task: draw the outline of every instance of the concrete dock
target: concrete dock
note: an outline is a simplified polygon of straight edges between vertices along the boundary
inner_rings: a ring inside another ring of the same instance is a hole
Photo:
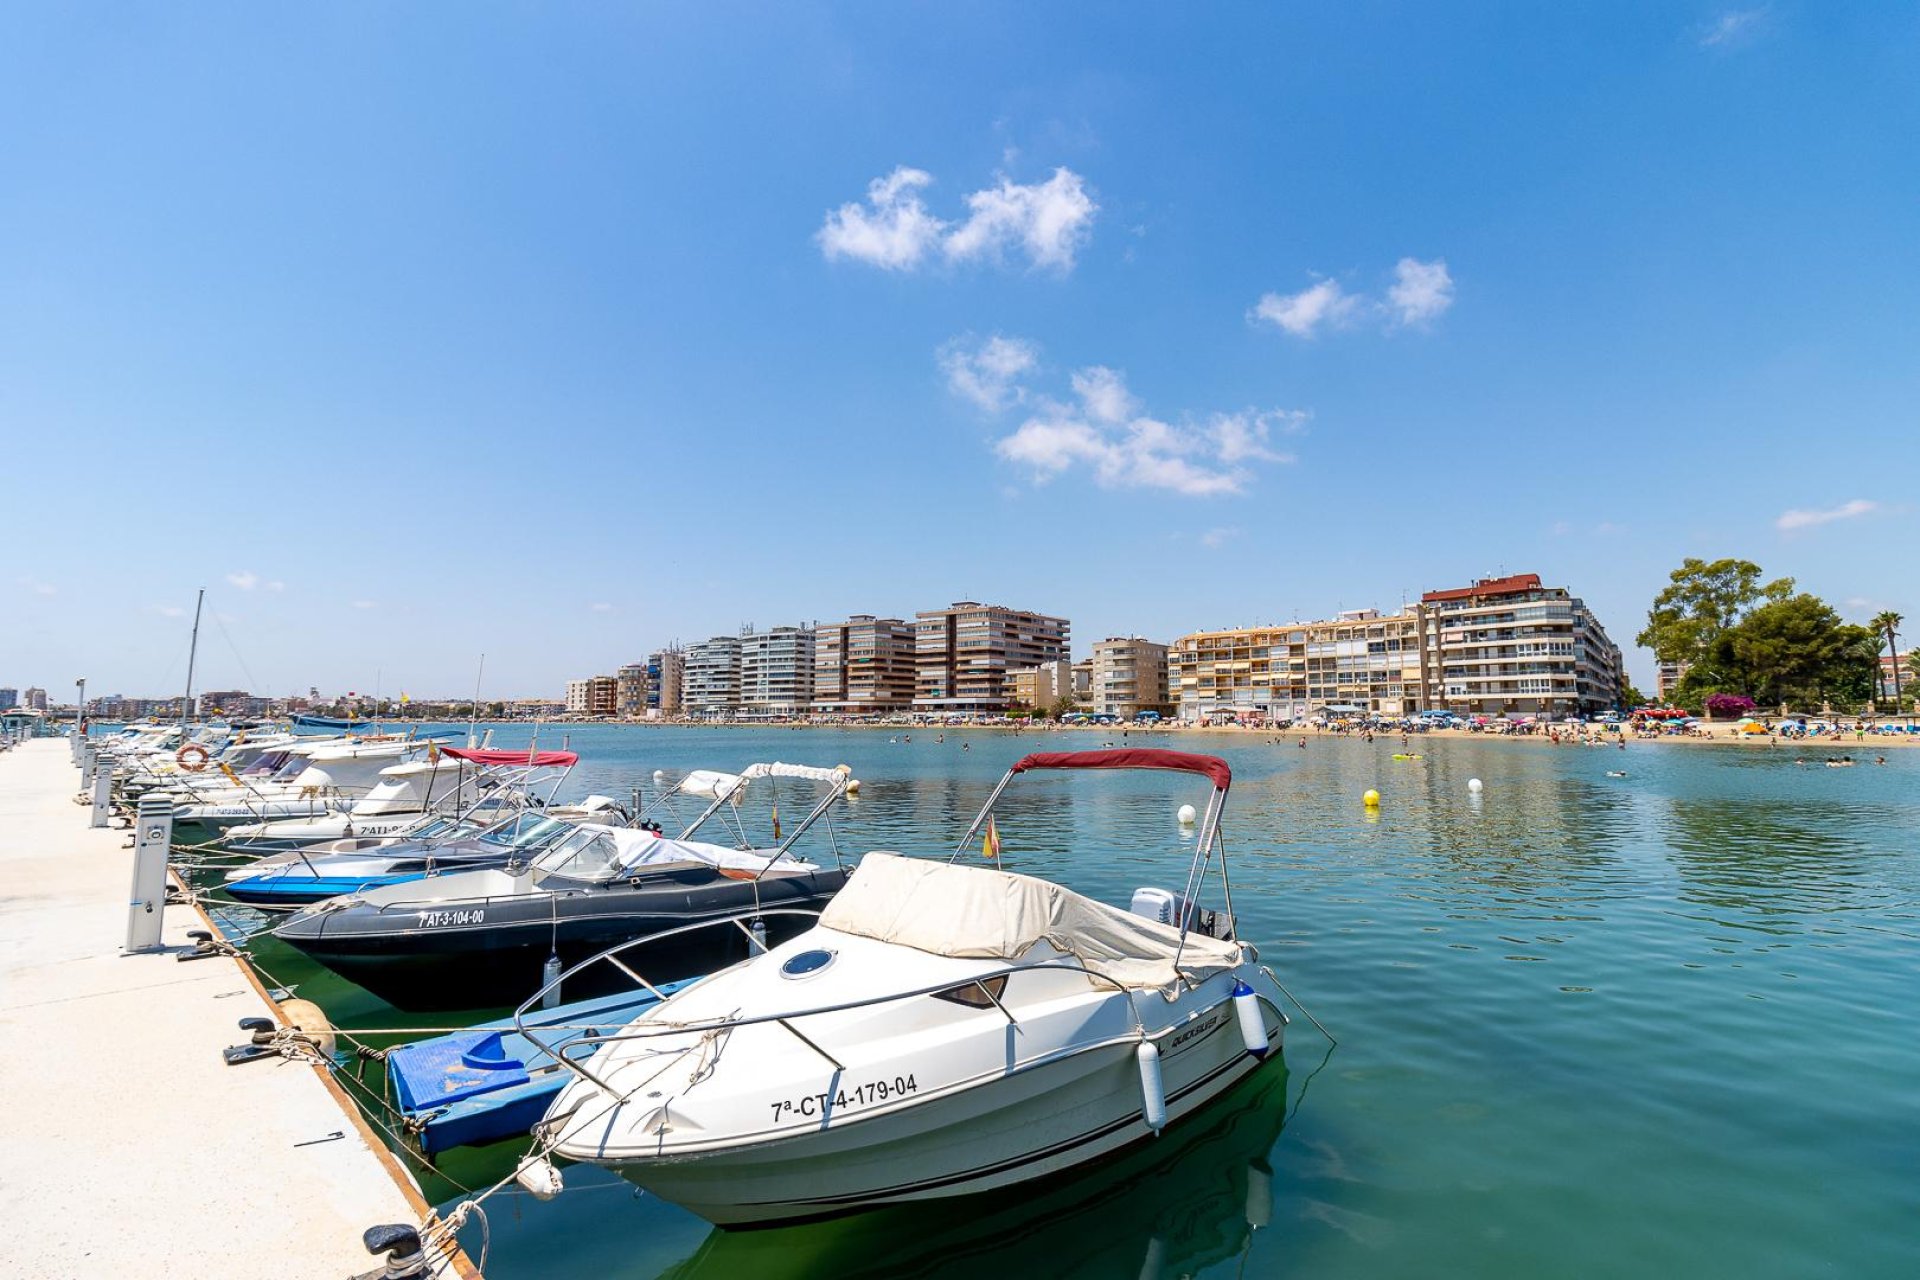
[[[0,1277],[347,1277],[373,1270],[380,1262],[361,1247],[361,1231],[379,1223],[421,1224],[429,1209],[399,1163],[376,1140],[323,1070],[280,1058],[228,1067],[219,1050],[247,1038],[235,1025],[242,1016],[273,1016],[273,1007],[241,963],[224,956],[180,964],[171,953],[123,955],[133,854],[127,830],[87,828],[89,810],[72,802],[80,782],[66,740],[39,739],[0,755],[0,1100],[6,1159],[0,1170]],[[167,910],[164,942],[185,949],[187,930],[205,927],[192,907]]]

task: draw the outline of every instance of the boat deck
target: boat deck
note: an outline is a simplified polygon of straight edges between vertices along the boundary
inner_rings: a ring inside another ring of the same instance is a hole
[[[133,855],[125,829],[88,829],[88,810],[71,802],[80,782],[66,740],[38,738],[0,756],[0,1097],[7,1099],[8,1170],[0,1186],[0,1275],[191,1277],[265,1275],[335,1279],[377,1267],[360,1242],[362,1230],[380,1223],[420,1223],[429,1209],[397,1161],[375,1140],[339,1089],[315,1067],[278,1058],[228,1067],[219,1050],[248,1038],[236,1026],[242,1016],[272,1016],[272,1007],[247,969],[226,956],[179,964],[172,953],[122,954]],[[197,911],[174,905],[167,913],[164,942],[185,949],[187,930],[207,927]],[[476,1275],[461,1256],[460,1274]]]

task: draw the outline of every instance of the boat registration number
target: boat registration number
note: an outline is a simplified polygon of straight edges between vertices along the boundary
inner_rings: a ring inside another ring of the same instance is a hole
[[[832,1091],[787,1098],[771,1102],[774,1123],[793,1116],[804,1118],[823,1117],[833,1111],[868,1105],[910,1095],[918,1091],[915,1076],[910,1074]]]
[[[418,926],[425,928],[457,925],[478,924],[484,922],[484,910],[479,909],[459,910],[417,911]]]

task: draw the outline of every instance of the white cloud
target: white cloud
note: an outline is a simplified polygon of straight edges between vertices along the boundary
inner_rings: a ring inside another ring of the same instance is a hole
[[[57,589],[52,585],[29,576],[22,576],[17,579],[17,584],[35,595],[43,597],[51,597],[57,595]]]
[[[370,610],[378,607],[375,601],[362,599],[353,601],[352,607],[359,610]]]
[[[1768,14],[1768,9],[1764,6],[1755,9],[1724,11],[1700,34],[1699,45],[1708,48],[1724,48],[1740,44],[1757,34]]]
[[[1424,324],[1445,312],[1453,303],[1453,282],[1443,258],[1424,263],[1410,257],[1402,257],[1395,266],[1395,283],[1387,292],[1387,302],[1396,320],[1403,325]]]
[[[1250,314],[1250,320],[1271,322],[1296,337],[1312,337],[1323,324],[1338,327],[1350,322],[1361,301],[1346,293],[1336,280],[1325,279],[1295,294],[1285,295],[1271,292],[1263,295]]]
[[[166,605],[152,605],[150,609],[161,616],[178,619],[186,616],[186,610],[180,606]]]
[[[606,614],[614,611],[614,607],[611,603],[603,602],[595,602],[589,606],[591,612],[599,614]]]
[[[278,580],[270,580],[265,585],[267,590],[274,592],[281,592],[285,590],[286,585],[284,581]]]
[[[250,571],[242,571],[229,572],[225,577],[226,581],[237,588],[244,591],[251,591],[258,585],[259,581],[258,575]]]
[[[1011,246],[1023,249],[1033,265],[1066,272],[1072,269],[1077,252],[1084,246],[1098,206],[1087,193],[1083,178],[1062,166],[1044,183],[1021,185],[1002,176],[997,186],[968,195],[969,218],[947,235],[943,247],[948,258],[959,261],[982,257],[1000,258]]]
[[[1241,530],[1233,527],[1217,527],[1207,531],[1200,536],[1199,540],[1202,545],[1209,549],[1217,549],[1241,535]]]
[[[1024,389],[1018,385],[1020,379],[1036,367],[1038,346],[1026,340],[995,335],[980,344],[970,345],[971,339],[956,339],[944,345],[936,355],[952,392],[989,412],[996,412],[1025,398]]]
[[[1248,463],[1288,461],[1268,446],[1274,432],[1296,430],[1306,415],[1295,411],[1248,411],[1214,415],[1203,423],[1172,423],[1147,415],[1118,370],[1091,365],[1070,375],[1073,399],[1064,402],[1042,397],[1038,410],[993,446],[1001,459],[1029,468],[1035,482],[1041,484],[1077,468],[1087,469],[1101,488],[1159,489],[1197,498],[1242,493],[1254,477]]]
[[[848,203],[829,213],[816,238],[828,260],[846,257],[891,270],[905,270],[915,267],[938,240],[946,224],[929,213],[918,192],[933,182],[930,173],[903,166],[869,184],[867,204]]]
[[[1572,526],[1567,520],[1555,521],[1550,530],[1553,536],[1560,537],[1568,535],[1572,530]]]
[[[1003,175],[995,186],[976,191],[964,198],[969,214],[956,224],[931,213],[921,194],[934,180],[926,171],[903,166],[869,184],[866,203],[851,202],[829,212],[815,237],[828,261],[848,258],[893,271],[910,271],[921,265],[936,247],[948,261],[1002,260],[1012,252],[1022,253],[1033,266],[1067,272],[1086,243],[1097,208],[1081,176],[1063,167],[1042,183],[1018,184]]]
[[[1249,323],[1271,323],[1292,336],[1311,339],[1324,329],[1344,328],[1365,321],[1400,326],[1423,326],[1448,311],[1454,300],[1454,282],[1443,258],[1425,262],[1405,256],[1394,267],[1394,282],[1380,299],[1348,291],[1339,281],[1327,277],[1296,293],[1266,292],[1248,313]]]
[[[1878,511],[1879,503],[1863,499],[1855,499],[1825,510],[1790,509],[1780,515],[1776,521],[1776,526],[1779,530],[1787,532],[1813,527],[1836,521],[1856,518]]]

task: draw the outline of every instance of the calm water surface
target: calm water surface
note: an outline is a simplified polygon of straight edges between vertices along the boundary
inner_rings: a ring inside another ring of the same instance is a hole
[[[1789,751],[1634,746],[1629,751],[1414,739],[1423,760],[1393,761],[1398,743],[1132,734],[1127,745],[1174,745],[1226,755],[1237,775],[1224,826],[1242,932],[1336,1037],[1335,1049],[1296,1016],[1281,1068],[1112,1167],[1015,1193],[778,1230],[725,1234],[605,1173],[574,1167],[557,1201],[502,1194],[491,1199],[489,1276],[1542,1276],[1915,1276],[1920,1260],[1920,752],[1893,752],[1887,767],[1796,767]],[[1113,732],[1028,735],[812,730],[711,730],[593,727],[570,731],[584,759],[569,789],[623,795],[658,769],[736,768],[757,759],[852,765],[864,788],[835,832],[843,849],[947,853],[1005,766],[1025,750],[1099,747]],[[1120,904],[1140,884],[1177,885],[1191,844],[1173,817],[1180,802],[1203,803],[1203,782],[1152,774],[1022,778],[1001,803],[1006,863]],[[352,1027],[413,1022],[266,941],[261,960]],[[517,1148],[458,1154],[446,1172],[471,1185],[502,1176]],[[422,1176],[435,1197],[458,1198],[453,1182]],[[498,730],[495,745],[523,744],[525,727]],[[1359,804],[1368,786],[1384,795],[1376,817]]]

